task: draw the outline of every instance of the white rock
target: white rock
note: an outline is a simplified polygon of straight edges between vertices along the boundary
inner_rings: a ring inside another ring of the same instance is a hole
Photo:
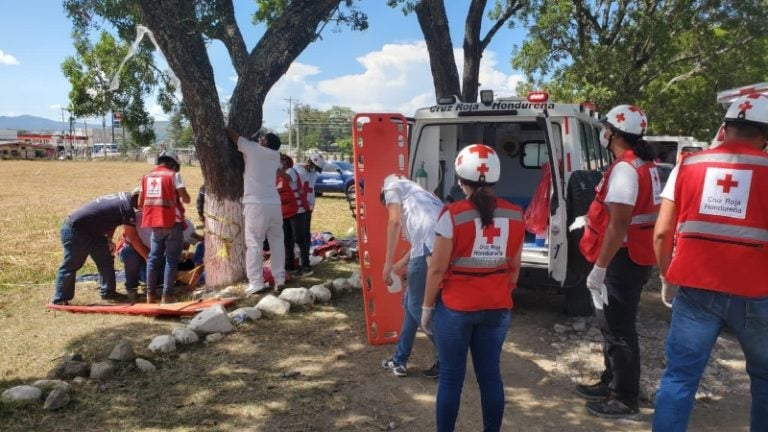
[[[134,351],[131,343],[127,342],[119,342],[113,349],[108,358],[111,360],[120,361],[132,361],[135,357]]]
[[[21,385],[5,390],[0,396],[0,400],[7,403],[18,404],[27,404],[39,401],[42,396],[42,391],[37,387],[25,385]]]
[[[332,295],[330,290],[323,285],[315,285],[308,290],[314,295],[316,302],[326,302],[330,301]]]
[[[348,279],[348,281],[352,288],[359,289],[362,287],[362,282],[361,273],[359,268],[356,268]]]
[[[237,286],[235,285],[230,285],[219,292],[218,295],[223,298],[228,297],[239,297],[243,294],[243,290]]]
[[[571,329],[570,328],[564,325],[557,323],[556,323],[553,328],[556,333],[561,334],[566,332]]]
[[[235,330],[223,306],[221,305],[215,305],[200,312],[192,319],[188,326],[192,330],[202,335],[220,332],[221,333],[227,333]]]
[[[256,321],[261,318],[262,312],[258,309],[254,307],[243,307],[237,309],[233,311],[228,314],[229,318],[236,322],[243,322],[247,319],[251,321]]]
[[[255,307],[260,310],[265,314],[278,315],[278,316],[285,315],[290,311],[290,303],[284,300],[278,298],[272,295],[267,295],[259,301]]]
[[[171,334],[176,343],[184,345],[195,343],[199,341],[198,335],[192,330],[186,327],[178,327],[173,329],[172,334]]]
[[[137,367],[141,372],[148,373],[155,372],[156,368],[153,363],[147,360],[140,358],[136,358],[135,363]]]
[[[151,352],[158,353],[168,353],[172,352],[176,350],[175,339],[170,335],[161,335],[154,338],[152,342],[149,344],[148,348]]]
[[[53,388],[62,387],[69,391],[71,387],[66,381],[60,380],[53,380],[44,379],[38,380],[31,385],[38,388],[44,393],[50,392]]]
[[[287,301],[293,305],[300,306],[304,306],[313,304],[315,300],[314,296],[308,289],[304,288],[286,288],[280,293],[279,298],[280,299]]]
[[[221,333],[213,333],[206,336],[205,341],[208,343],[212,343],[217,342],[223,339],[224,335]]]
[[[72,379],[72,383],[78,385],[83,384],[87,382],[87,379],[83,377],[79,376]]]
[[[323,257],[320,256],[310,255],[309,260],[310,262],[310,266],[314,266],[318,264],[323,261]]]
[[[112,378],[114,375],[115,367],[113,363],[109,360],[107,361],[94,363],[91,367],[90,378],[94,380],[106,380]]]
[[[69,387],[59,386],[53,389],[49,394],[46,399],[44,403],[44,410],[56,410],[61,408],[65,406],[69,403],[71,399]]]
[[[335,291],[338,292],[346,290],[353,288],[350,284],[348,279],[344,278],[338,278],[334,280],[333,280],[332,284]]]
[[[587,330],[586,329],[586,321],[582,319],[577,319],[573,322],[572,326],[575,331],[579,331],[579,332]]]

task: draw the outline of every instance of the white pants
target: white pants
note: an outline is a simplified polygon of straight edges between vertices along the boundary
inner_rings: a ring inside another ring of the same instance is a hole
[[[262,204],[251,203],[243,205],[244,209],[246,253],[246,270],[249,283],[256,286],[264,286],[263,269],[263,243],[266,238],[269,242],[271,254],[271,269],[276,285],[283,285],[285,281],[285,257],[282,213],[280,204]]]

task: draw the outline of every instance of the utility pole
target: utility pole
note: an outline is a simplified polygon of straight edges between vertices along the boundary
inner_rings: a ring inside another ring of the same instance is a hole
[[[288,153],[291,153],[293,141],[292,137],[293,133],[293,106],[294,98],[290,97],[286,99],[283,99],[289,103],[289,116],[288,139]]]
[[[300,106],[301,106],[297,101],[296,120],[296,145],[297,151],[296,151],[298,159],[302,159],[299,157],[300,141]]]

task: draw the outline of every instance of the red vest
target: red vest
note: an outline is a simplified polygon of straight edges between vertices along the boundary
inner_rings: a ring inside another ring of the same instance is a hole
[[[524,235],[524,226],[521,208],[497,197],[497,204],[492,225],[481,228],[480,215],[469,200],[463,200],[447,205],[443,212],[449,212],[453,224],[452,253],[449,268],[443,280],[441,296],[442,302],[449,308],[462,311],[473,311],[495,309],[509,309],[513,306],[511,294],[517,283],[510,278],[514,265],[513,261],[522,247]]]
[[[297,187],[294,191],[294,196],[298,206],[299,205],[303,208],[305,212],[311,211],[308,200],[307,193],[307,188],[308,182],[304,182],[299,174],[297,170],[293,170],[296,176],[296,183]]]
[[[680,163],[674,194],[677,215],[674,253],[666,277],[670,283],[749,297],[768,297],[768,184],[768,154],[740,142],[727,142],[717,148],[688,155]]]
[[[276,179],[276,185],[280,198],[282,215],[283,219],[287,219],[297,214],[298,210],[298,204],[293,191],[290,186],[289,182],[278,175]]]
[[[144,197],[143,209],[142,227],[151,228],[171,228],[177,221],[177,209],[181,210],[181,219],[183,222],[184,209],[175,187],[174,179],[175,171],[164,166],[160,165],[142,177],[142,189]]]
[[[594,263],[597,259],[601,249],[610,218],[609,210],[605,202],[608,190],[607,185],[613,168],[620,162],[627,162],[636,170],[638,177],[638,195],[632,211],[631,218],[623,246],[628,248],[629,258],[638,265],[654,265],[656,261],[653,249],[653,232],[660,205],[659,193],[660,183],[656,170],[650,170],[656,166],[654,162],[644,161],[636,157],[631,150],[626,150],[620,159],[616,160],[605,173],[603,178],[596,188],[596,196],[589,208],[586,216],[587,221],[584,233],[579,244],[580,251],[589,262]],[[655,192],[654,182],[657,186]]]

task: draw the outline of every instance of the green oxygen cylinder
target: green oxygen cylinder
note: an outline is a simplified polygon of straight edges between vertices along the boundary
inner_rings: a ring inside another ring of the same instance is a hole
[[[415,177],[416,181],[417,184],[423,188],[423,189],[428,190],[428,176],[427,172],[424,167],[424,163],[422,160],[420,167],[420,168],[417,172]]]

